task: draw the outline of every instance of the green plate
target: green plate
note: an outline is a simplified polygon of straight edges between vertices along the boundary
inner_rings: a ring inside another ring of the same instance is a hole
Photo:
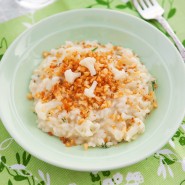
[[[185,66],[178,52],[171,42],[158,30],[144,21],[133,16],[114,11],[95,9],[83,9],[81,10],[70,11],[52,16],[40,22],[19,36],[9,48],[2,60],[0,67],[0,82],[1,86],[0,97],[0,109],[2,121],[8,131],[16,141],[25,149],[33,155],[40,159],[57,166],[75,170],[88,171],[105,170],[118,168],[133,164],[150,156],[168,142],[178,128],[183,118],[185,111]],[[70,147],[65,147],[57,138],[49,136],[37,128],[36,117],[31,111],[33,104],[25,98],[28,91],[28,86],[32,72],[41,60],[41,55],[42,51],[57,47],[64,43],[67,40],[77,41],[82,40],[97,40],[104,43],[108,42],[130,48],[139,55],[142,61],[157,80],[159,87],[156,92],[159,106],[146,120],[146,132],[136,140],[130,143],[123,143],[113,147],[105,149],[101,148],[96,148],[85,151],[82,146]]]

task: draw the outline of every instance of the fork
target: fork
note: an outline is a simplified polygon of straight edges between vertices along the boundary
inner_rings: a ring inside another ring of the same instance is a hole
[[[142,17],[147,20],[154,19],[158,21],[163,27],[171,37],[174,41],[184,61],[185,61],[185,49],[181,42],[176,35],[172,29],[169,24],[163,16],[162,16],[164,12],[164,9],[160,6],[156,0],[132,0],[135,7]]]

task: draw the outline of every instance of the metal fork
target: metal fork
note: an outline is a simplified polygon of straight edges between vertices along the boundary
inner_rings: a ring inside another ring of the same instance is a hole
[[[135,7],[142,17],[147,20],[154,19],[158,21],[163,27],[171,37],[174,41],[184,61],[185,61],[185,49],[184,47],[172,29],[169,24],[165,19],[166,18],[162,17],[163,13],[164,13],[164,9],[160,6],[156,0],[132,0]]]

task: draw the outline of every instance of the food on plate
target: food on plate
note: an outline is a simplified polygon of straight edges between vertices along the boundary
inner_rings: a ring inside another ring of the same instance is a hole
[[[157,86],[156,81],[141,62],[138,56],[128,49],[110,44],[101,44],[96,41],[86,41],[76,42],[66,41],[66,43],[57,49],[53,49],[49,52],[43,52],[43,60],[39,66],[34,70],[29,87],[30,91],[28,98],[34,100],[34,110],[38,118],[38,128],[47,133],[58,137],[67,146],[79,145],[83,144],[85,149],[98,146],[103,147],[109,147],[123,141],[129,142],[135,139],[145,131],[145,120],[147,115],[155,108],[157,108],[157,103],[154,90]]]

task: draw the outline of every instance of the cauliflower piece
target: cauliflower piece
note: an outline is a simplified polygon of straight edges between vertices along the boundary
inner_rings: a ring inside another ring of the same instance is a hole
[[[88,58],[84,58],[84,59],[80,61],[80,65],[85,67],[88,68],[89,72],[90,70],[91,76],[96,75],[96,71],[94,66],[96,61],[97,60],[93,57],[86,57]]]
[[[95,97],[94,91],[98,83],[96,82],[98,81],[94,81],[90,88],[85,88],[84,93],[87,97],[91,97],[89,98]]]
[[[66,81],[67,81],[72,84],[73,82],[74,84],[75,79],[81,76],[81,74],[79,71],[78,73],[72,72],[72,71],[70,68],[68,71],[67,69],[64,73],[64,74]]]
[[[109,66],[112,71],[112,72],[114,75],[115,80],[119,80],[125,78],[127,74],[125,72],[123,68],[121,71],[116,68],[113,64],[109,64]]]
[[[136,139],[138,135],[143,133],[145,130],[145,126],[143,122],[138,118],[135,118],[134,120],[135,122],[129,129],[126,133],[125,137],[124,139],[129,142],[130,141]]]
[[[89,120],[85,120],[87,121],[83,122],[83,124],[76,126],[75,129],[82,137],[88,137],[92,136],[99,130],[100,126],[98,123],[94,123]]]
[[[32,95],[34,95],[39,92],[45,91],[46,90],[50,91],[54,85],[58,83],[60,79],[60,77],[56,76],[52,77],[51,79],[49,78],[44,78],[39,84],[35,83],[35,81],[33,78],[29,86],[29,88],[32,93]]]
[[[62,105],[62,103],[54,100],[46,103],[43,103],[40,101],[37,102],[35,106],[35,111],[37,114],[39,118],[39,119],[44,120],[48,119],[47,118],[47,115],[49,111],[57,107],[58,106]]]

